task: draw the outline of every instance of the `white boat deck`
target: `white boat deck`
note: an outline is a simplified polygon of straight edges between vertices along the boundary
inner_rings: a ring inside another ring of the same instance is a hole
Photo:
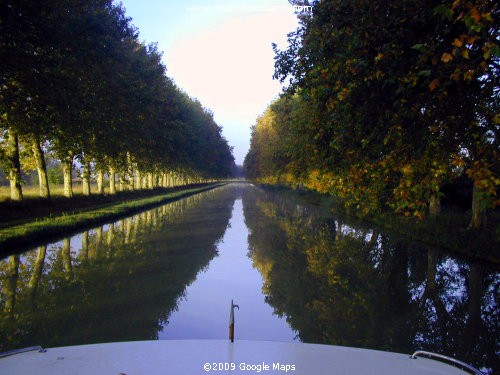
[[[44,352],[32,351],[0,358],[0,374],[5,375],[66,375],[70,374],[79,375],[95,375],[190,374],[284,374],[373,375],[377,374],[392,375],[465,375],[464,371],[444,363],[424,358],[411,359],[409,354],[401,354],[371,350],[334,346],[312,344],[256,341],[237,341],[233,343],[222,340],[159,340],[100,344],[53,348],[48,349]]]

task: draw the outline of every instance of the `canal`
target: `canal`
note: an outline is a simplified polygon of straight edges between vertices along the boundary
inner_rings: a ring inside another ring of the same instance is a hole
[[[250,184],[227,185],[174,202],[7,257],[0,261],[0,351],[34,345],[59,346],[130,340],[169,339],[227,339],[230,302],[240,305],[235,312],[235,340],[297,341],[341,345],[409,353],[419,349],[437,352],[461,359],[491,373],[499,371],[499,295],[500,275],[498,267],[452,254],[411,241],[350,218],[338,216],[296,194],[264,190]]]

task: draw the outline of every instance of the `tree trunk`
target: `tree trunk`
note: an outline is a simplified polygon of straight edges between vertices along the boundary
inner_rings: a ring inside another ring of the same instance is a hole
[[[121,172],[118,176],[119,181],[118,183],[119,187],[119,191],[124,191],[125,181],[125,175],[122,173]]]
[[[42,198],[50,199],[50,191],[48,182],[48,178],[45,160],[43,151],[40,144],[39,140],[35,139],[32,144],[32,149],[36,163],[38,175],[39,185],[39,196]]]
[[[115,170],[112,166],[109,170],[109,182],[110,194],[116,194],[115,175]]]
[[[472,207],[472,216],[471,221],[467,229],[478,229],[482,227],[486,224],[486,212],[484,199],[484,195],[480,188],[479,188],[474,184],[473,188]]]
[[[101,169],[99,169],[97,173],[97,184],[98,194],[104,194],[104,171]]]
[[[135,177],[132,169],[129,175],[128,188],[128,190],[133,191],[135,190]]]
[[[127,171],[125,175],[128,176],[127,183],[127,190],[129,190],[133,191],[134,189],[134,174],[133,176],[134,167],[130,153],[131,152],[127,152],[126,154],[127,162]]]
[[[68,198],[73,198],[72,179],[73,156],[72,155],[68,155],[64,160],[62,160],[63,171],[64,187],[64,196]]]
[[[431,217],[433,217],[438,216],[441,212],[441,204],[438,192],[433,192],[430,198],[429,203],[429,213]]]
[[[141,174],[139,170],[136,170],[135,177],[135,188],[136,190],[140,190],[142,188],[141,179]]]
[[[154,187],[154,178],[153,173],[148,173],[148,187],[149,189],[153,189]]]
[[[82,191],[84,196],[89,196],[91,195],[90,182],[91,173],[90,168],[90,163],[86,160],[83,165],[82,184]]]
[[[13,131],[9,129],[8,136],[8,143],[7,147],[5,151],[6,156],[9,162],[9,170],[10,190],[11,200],[16,201],[22,201],[23,197],[21,183],[21,171],[19,153],[19,143],[17,134]]]

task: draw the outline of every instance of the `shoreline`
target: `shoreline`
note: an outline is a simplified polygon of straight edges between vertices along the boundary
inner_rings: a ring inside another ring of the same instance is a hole
[[[347,209],[333,196],[303,189],[294,189],[285,185],[264,184],[258,183],[258,186],[275,191],[282,191],[300,197],[310,203],[322,206],[334,213],[348,218],[362,222],[366,225],[371,225],[404,237],[409,240],[418,242],[464,256],[494,264],[500,264],[500,254],[496,249],[500,249],[500,228],[498,224],[498,213],[493,213],[486,227],[480,230],[466,230],[469,217],[465,212],[458,213],[452,210],[443,210],[442,214],[435,218],[427,217],[421,221],[414,218],[407,218],[394,213],[383,212],[377,215],[363,216],[353,209]]]
[[[134,214],[138,212],[187,197],[225,185],[225,183],[214,183],[196,187],[187,187],[183,189],[168,190],[149,196],[135,199],[125,196],[125,199],[95,206],[91,206],[87,209],[81,208],[74,212],[59,212],[53,216],[37,218],[33,220],[0,228],[0,255],[5,256],[15,253],[19,253],[29,248],[34,247],[52,238],[56,240],[88,228]]]

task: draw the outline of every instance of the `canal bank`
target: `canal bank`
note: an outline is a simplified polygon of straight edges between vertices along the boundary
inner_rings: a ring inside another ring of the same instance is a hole
[[[5,225],[0,230],[0,254],[7,254],[15,245],[16,251],[21,251],[30,246],[35,246],[54,236],[65,236],[99,224],[108,221],[132,214],[136,212],[190,196],[223,185],[223,183],[218,183],[166,190],[155,191],[152,196],[130,199],[130,195],[124,197],[128,200],[109,203],[80,209],[76,211],[63,212],[15,225]]]
[[[323,206],[339,217],[348,217],[350,221],[359,223],[361,225],[367,224],[385,229],[413,241],[421,242],[426,245],[438,247],[446,251],[450,251],[476,259],[494,263],[500,264],[500,214],[499,210],[490,212],[489,220],[484,228],[472,230],[467,229],[470,218],[470,212],[452,208],[444,208],[442,213],[438,216],[421,219],[414,217],[408,217],[392,212],[382,212],[378,214],[364,215],[352,208],[348,209],[332,196],[304,189],[293,189],[287,186],[279,185],[261,184],[260,187],[266,190],[278,192],[302,199],[314,205]]]

